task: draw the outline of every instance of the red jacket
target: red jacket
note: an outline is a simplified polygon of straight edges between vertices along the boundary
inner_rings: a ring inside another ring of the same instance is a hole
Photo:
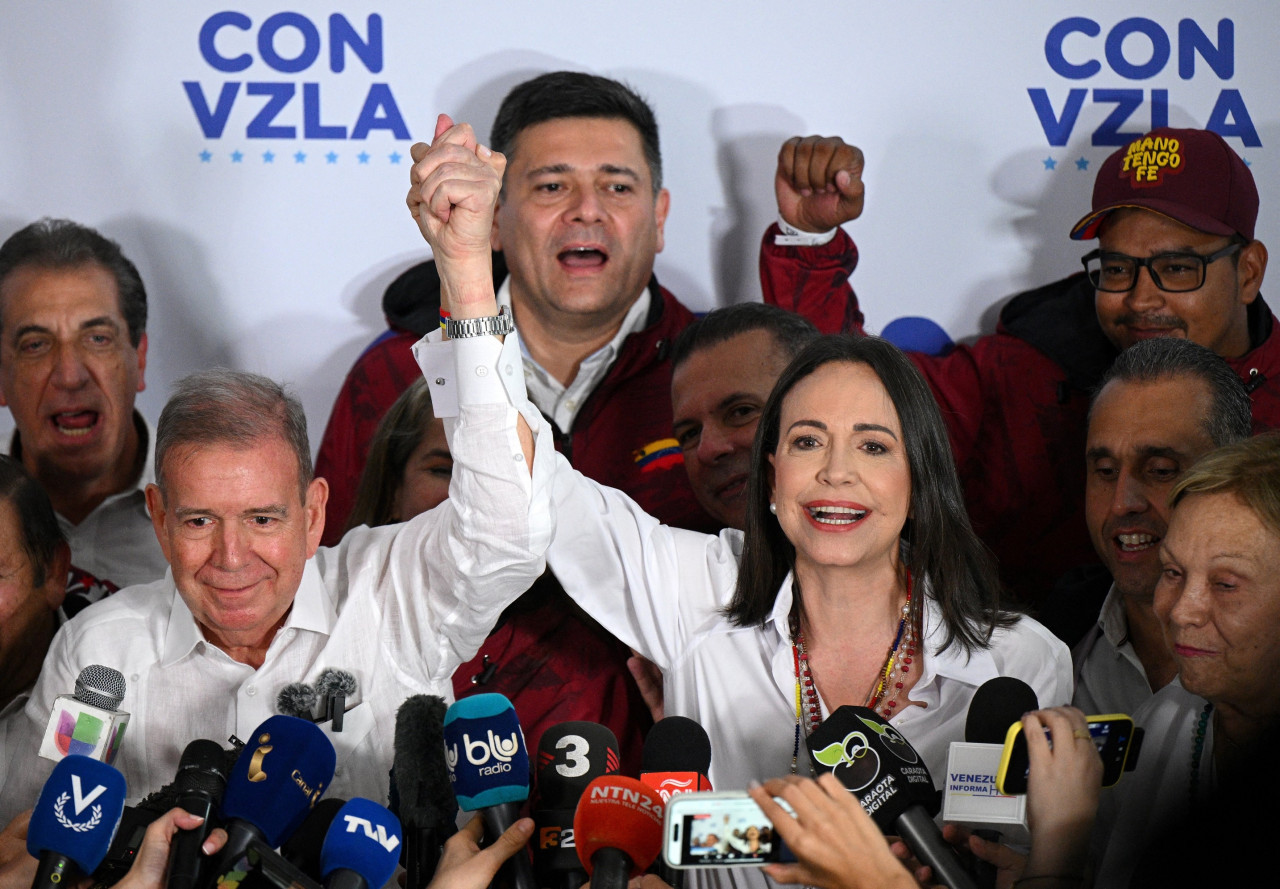
[[[926,377],[943,411],[974,529],[995,553],[1008,588],[1023,601],[1040,601],[1069,567],[1097,561],[1084,521],[1085,444],[1088,406],[1092,392],[1117,353],[1096,322],[1093,291],[1082,273],[1015,296],[1002,310],[996,332],[939,357],[913,353],[910,357]],[[842,229],[831,243],[816,248],[778,247],[773,242],[776,227],[765,235],[760,272],[766,301],[776,302],[794,295],[789,307],[814,320],[825,333],[862,328],[857,300],[845,277],[858,261],[855,245]],[[1250,330],[1255,346],[1246,356],[1228,362],[1251,390],[1255,431],[1280,427],[1280,340],[1272,313],[1260,297],[1250,307]],[[826,283],[825,293],[800,283],[817,279]]]

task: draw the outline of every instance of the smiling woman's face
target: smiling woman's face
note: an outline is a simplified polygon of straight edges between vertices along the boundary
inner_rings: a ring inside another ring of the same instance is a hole
[[[1155,592],[1154,607],[1176,658],[1183,687],[1219,705],[1229,705],[1247,713],[1274,714],[1280,709],[1280,606],[1280,537],[1233,494],[1191,494],[1175,508],[1161,552],[1163,571]]]
[[[796,571],[896,566],[899,539],[910,508],[911,478],[906,448],[897,412],[877,374],[866,364],[834,362],[824,365],[792,387],[781,407],[779,445],[770,459],[772,470],[772,496],[778,520],[786,537],[796,547]]]

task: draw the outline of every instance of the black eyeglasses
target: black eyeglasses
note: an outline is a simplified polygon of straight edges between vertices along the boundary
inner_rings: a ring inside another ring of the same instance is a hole
[[[1146,267],[1156,287],[1167,292],[1185,292],[1197,290],[1204,284],[1208,264],[1237,252],[1243,245],[1238,242],[1232,242],[1218,251],[1205,255],[1188,252],[1164,253],[1145,258],[1139,258],[1095,249],[1082,258],[1086,273],[1095,289],[1105,292],[1126,292],[1134,287],[1140,269]]]

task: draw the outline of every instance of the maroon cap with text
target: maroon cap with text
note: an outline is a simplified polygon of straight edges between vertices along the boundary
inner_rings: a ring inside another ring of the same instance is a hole
[[[1259,204],[1257,188],[1249,168],[1219,134],[1207,130],[1160,128],[1140,137],[1110,155],[1099,170],[1093,192],[1092,211],[1073,226],[1070,237],[1077,240],[1092,239],[1107,216],[1114,210],[1129,207],[1154,211],[1199,231],[1221,235],[1240,235],[1252,241]]]

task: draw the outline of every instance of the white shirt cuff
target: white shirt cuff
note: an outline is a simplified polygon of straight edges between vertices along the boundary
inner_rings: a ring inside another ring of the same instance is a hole
[[[440,418],[457,417],[460,405],[505,404],[523,408],[527,400],[518,334],[508,334],[502,343],[492,336],[481,336],[442,341],[443,332],[437,329],[427,334],[412,347],[414,356],[428,382],[434,415]]]

